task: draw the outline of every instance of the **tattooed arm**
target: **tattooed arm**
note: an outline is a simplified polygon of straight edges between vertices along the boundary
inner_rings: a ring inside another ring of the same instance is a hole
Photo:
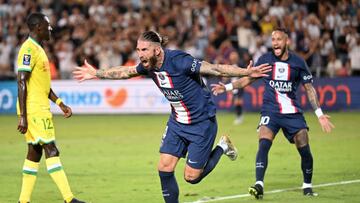
[[[304,88],[305,88],[308,99],[313,109],[315,110],[319,108],[320,108],[320,104],[318,100],[317,94],[315,89],[311,83],[306,83],[305,85],[304,83]]]
[[[258,66],[254,67],[252,67],[252,61],[250,61],[250,63],[247,67],[246,69],[237,67],[237,66],[232,65],[218,64],[212,64],[202,60],[202,64],[200,68],[200,74],[207,75],[225,77],[236,77],[247,76],[256,78],[257,77],[262,77],[267,76],[267,72],[271,71],[272,67],[267,64],[262,64]]]
[[[334,126],[330,121],[330,116],[323,113],[320,107],[320,104],[317,96],[316,91],[311,83],[307,83],[303,85],[306,91],[307,96],[312,107],[315,111],[316,116],[317,114],[318,119],[323,131],[328,133],[331,132],[332,128],[334,128]]]
[[[114,67],[104,70],[105,69],[97,70],[95,75],[97,78],[104,79],[126,79],[137,76],[139,75],[136,70],[136,66],[116,66],[118,67]]]
[[[73,71],[74,78],[80,81],[80,82],[97,78],[102,79],[126,79],[137,76],[139,75],[136,70],[136,66],[120,66],[114,67],[104,70],[96,70],[92,65],[88,64],[86,60],[85,61],[84,65],[80,67],[76,67],[75,71]]]

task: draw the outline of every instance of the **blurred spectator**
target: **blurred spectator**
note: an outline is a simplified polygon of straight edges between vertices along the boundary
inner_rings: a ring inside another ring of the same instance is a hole
[[[244,90],[242,89],[234,89],[233,92],[233,104],[235,111],[235,119],[233,123],[236,125],[238,125],[242,123],[244,119],[243,104],[243,98]],[[250,57],[248,54],[244,54],[245,57],[242,57],[243,60],[241,62],[238,52],[234,51],[232,51],[229,56],[229,64],[231,64],[245,68],[250,59]],[[237,79],[239,78],[231,78],[231,82]]]
[[[282,19],[285,14],[285,9],[281,3],[283,1],[277,0],[272,1],[274,2],[272,6],[270,6],[269,11],[269,15],[271,16],[275,16],[279,19]]]
[[[8,42],[8,40],[4,39],[1,37],[0,38],[0,79],[15,79],[13,70],[12,72],[12,67],[9,65],[11,64],[10,57],[12,49],[11,43]]]
[[[357,43],[351,50],[349,54],[351,65],[351,72],[353,76],[360,76],[360,39],[358,36],[357,41]]]
[[[255,63],[257,61],[260,56],[267,52],[267,49],[264,44],[261,37],[256,37],[255,44],[255,45],[250,47],[249,49],[249,53],[253,56],[252,59]]]
[[[319,44],[320,46],[320,53],[322,61],[322,64],[320,64],[324,67],[326,67],[328,62],[327,60],[329,56],[330,52],[333,52],[335,47],[330,37],[330,33],[329,32],[325,32],[320,40]]]
[[[312,40],[316,40],[320,38],[320,32],[321,24],[319,20],[316,16],[315,14],[311,14],[307,17],[306,22],[306,30],[309,34],[310,39]]]
[[[334,52],[330,52],[328,56],[328,62],[326,70],[328,76],[332,78],[336,76],[336,72],[340,70],[342,68],[342,64],[341,60],[336,57],[336,53]]]
[[[72,73],[73,67],[77,66],[76,65],[73,58],[73,49],[70,39],[69,41],[69,36],[65,35],[64,34],[63,39],[62,39],[56,44],[55,51],[57,57],[59,61],[59,67],[61,79],[68,79],[72,78]]]
[[[52,80],[55,80],[60,79],[60,75],[58,69],[58,63],[57,58],[54,54],[54,52],[53,50],[48,47],[50,46],[45,46],[44,49],[47,54],[48,60],[49,60],[50,74]]]
[[[255,33],[251,28],[251,21],[249,20],[244,20],[237,29],[237,35],[238,45],[240,49],[244,51],[248,51],[251,46],[255,46],[252,44],[255,44],[255,37],[256,37]]]
[[[250,54],[254,61],[271,46],[271,31],[278,26],[286,27],[290,32],[290,37],[293,42],[290,48],[304,57],[314,74],[320,76],[326,72],[327,58],[331,51],[335,51],[337,56],[346,67],[350,67],[354,75],[358,75],[359,64],[358,49],[358,43],[360,28],[360,16],[359,1],[355,0],[330,1],[288,0],[263,0],[255,1],[201,0],[197,1],[185,0],[125,0],[121,1],[113,0],[92,0],[70,1],[43,0],[39,1],[14,0],[0,0],[0,75],[9,75],[13,79],[16,71],[16,51],[21,43],[26,39],[27,28],[24,22],[29,13],[37,11],[44,12],[49,16],[53,30],[53,40],[48,44],[49,50],[53,50],[54,63],[60,79],[71,79],[71,69],[78,64],[82,64],[84,59],[101,68],[127,63],[135,52],[136,38],[140,32],[151,29],[159,31],[163,35],[169,37],[168,48],[189,50],[195,57],[213,62],[216,60],[228,60],[228,56],[220,55],[234,50],[241,54]]]

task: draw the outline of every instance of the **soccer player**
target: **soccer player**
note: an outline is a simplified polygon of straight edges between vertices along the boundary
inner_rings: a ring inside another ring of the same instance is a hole
[[[202,80],[200,75],[205,74],[217,76],[238,76],[261,77],[272,68],[266,64],[261,65],[257,67],[251,67],[251,63],[246,70],[228,65],[211,64],[194,58],[190,55],[182,51],[165,49],[162,47],[167,41],[156,32],[152,31],[146,31],[138,38],[136,50],[141,63],[133,66],[121,66],[115,67],[105,70],[97,70],[85,61],[85,64],[81,67],[77,67],[74,72],[74,78],[81,81],[98,78],[101,79],[126,79],[140,75],[149,75],[160,90],[170,103],[172,112],[169,119],[162,138],[162,142],[160,148],[160,159],[158,164],[158,168],[162,189],[163,197],[166,203],[178,203],[179,189],[174,174],[175,168],[179,159],[187,154],[187,159],[184,174],[184,179],[191,184],[195,184],[199,182],[204,178],[214,169],[220,158],[224,154],[228,156],[231,160],[235,160],[238,155],[236,149],[230,141],[228,136],[222,136],[217,146],[212,150],[217,131],[217,123],[215,115],[216,108],[211,97],[211,92],[205,85]]]
[[[334,127],[329,119],[330,117],[322,112],[317,96],[316,92],[312,84],[313,80],[305,61],[294,53],[288,50],[289,42],[289,37],[285,29],[279,28],[272,31],[272,51],[261,56],[256,64],[270,63],[273,67],[268,77],[263,77],[265,88],[263,99],[260,122],[258,127],[259,137],[259,145],[256,160],[256,180],[255,185],[249,188],[249,193],[259,199],[263,198],[264,177],[268,162],[268,153],[275,137],[279,130],[282,129],[283,133],[290,143],[294,143],[301,157],[301,167],[303,174],[303,194],[309,196],[316,196],[312,189],[313,160],[309,145],[308,128],[299,103],[296,99],[296,91],[300,83],[302,83],[306,91],[309,100],[317,116],[323,131],[329,133]],[[245,77],[225,85],[220,83],[212,85],[212,90],[215,95],[219,94],[225,91],[230,91],[234,88],[243,88],[255,81],[255,78]]]
[[[236,116],[235,121],[234,119],[234,124],[237,125],[241,124],[242,123],[244,118],[243,107],[243,96],[244,92],[243,89],[237,89],[233,91],[233,102],[235,110]]]
[[[59,152],[55,144],[55,136],[54,127],[50,110],[49,99],[57,104],[64,113],[64,117],[67,118],[71,116],[72,112],[71,108],[65,105],[56,95],[51,88],[49,62],[46,54],[42,46],[42,42],[50,39],[51,29],[48,17],[40,13],[32,13],[27,18],[26,22],[30,31],[28,39],[23,43],[19,51],[17,63],[18,67],[18,94],[17,111],[19,118],[18,127],[18,131],[25,135],[26,142],[28,143],[28,152],[23,167],[23,176],[21,192],[19,199],[19,203],[25,203],[30,202],[31,195],[35,184],[40,160],[44,151],[46,159],[46,164],[48,172],[58,187],[66,203],[84,203],[74,198],[71,191],[59,157]]]

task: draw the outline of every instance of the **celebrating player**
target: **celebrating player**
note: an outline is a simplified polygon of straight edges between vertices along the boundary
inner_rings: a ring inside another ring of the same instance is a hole
[[[136,50],[141,62],[141,63],[135,66],[121,66],[115,67],[105,70],[97,70],[85,61],[84,66],[76,68],[74,72],[74,78],[81,81],[98,78],[101,79],[126,79],[140,75],[149,75],[170,103],[172,111],[165,130],[160,148],[160,159],[158,165],[158,171],[160,177],[164,201],[168,203],[174,203],[178,202],[179,190],[174,174],[175,168],[179,159],[187,154],[187,158],[184,175],[184,179],[188,182],[194,184],[199,182],[204,178],[214,169],[223,153],[228,156],[231,160],[235,160],[237,156],[236,148],[232,144],[227,136],[222,136],[217,146],[212,150],[217,131],[217,123],[215,115],[216,108],[211,98],[211,94],[199,75],[204,74],[218,76],[238,76],[261,77],[272,68],[266,64],[255,67],[248,66],[247,70],[227,65],[212,64],[194,58],[190,55],[184,52],[177,50],[170,50],[162,48],[166,41],[157,32],[151,31],[146,31],[138,38]]]
[[[285,136],[290,143],[294,143],[301,157],[301,166],[303,174],[303,195],[316,196],[312,189],[313,160],[309,145],[308,128],[299,103],[296,99],[296,90],[300,83],[302,83],[306,91],[309,100],[317,116],[323,131],[330,132],[334,126],[329,120],[330,117],[322,112],[315,90],[312,84],[312,76],[308,69],[305,61],[295,54],[287,49],[290,42],[286,30],[280,28],[273,31],[272,36],[272,52],[267,53],[260,57],[257,64],[269,63],[273,65],[272,71],[268,73],[270,77],[263,77],[265,84],[265,88],[261,113],[261,117],[258,129],[259,131],[259,146],[256,158],[256,180],[255,185],[249,188],[249,193],[259,199],[263,198],[264,177],[267,166],[268,158],[268,153],[275,137],[279,130],[282,129]],[[226,85],[219,83],[212,86],[212,90],[215,95],[219,94],[225,91],[229,91],[235,88],[243,88],[255,81],[255,78],[245,77]]]
[[[41,157],[44,149],[46,159],[46,163],[48,172],[58,187],[66,203],[85,203],[74,198],[72,193],[66,176],[61,164],[59,156],[59,152],[55,144],[55,133],[50,110],[49,99],[58,105],[64,113],[65,118],[72,116],[72,110],[61,101],[51,89],[49,62],[46,54],[42,46],[42,42],[50,39],[51,29],[48,17],[40,13],[31,13],[28,17],[26,22],[30,31],[28,39],[22,45],[19,51],[17,65],[18,63],[18,96],[17,111],[19,118],[18,131],[25,135],[26,142],[28,143],[28,152],[23,168],[23,177],[22,186],[19,203],[26,203],[30,202],[31,195],[34,187]]]

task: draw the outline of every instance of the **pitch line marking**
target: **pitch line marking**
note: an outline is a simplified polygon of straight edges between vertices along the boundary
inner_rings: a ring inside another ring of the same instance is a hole
[[[208,198],[206,197],[202,199],[192,202],[184,202],[187,203],[201,203],[218,201],[230,199],[234,199],[238,198],[249,197],[252,195],[248,194],[238,194],[240,195],[235,195],[220,197]],[[357,183],[360,183],[360,179],[354,179],[356,180],[343,181],[330,183],[326,183],[317,185],[313,185],[313,188],[327,187],[331,186],[342,185]],[[278,193],[302,189],[302,187],[295,187],[293,188],[279,189],[266,192],[265,193],[265,194],[269,194]]]

